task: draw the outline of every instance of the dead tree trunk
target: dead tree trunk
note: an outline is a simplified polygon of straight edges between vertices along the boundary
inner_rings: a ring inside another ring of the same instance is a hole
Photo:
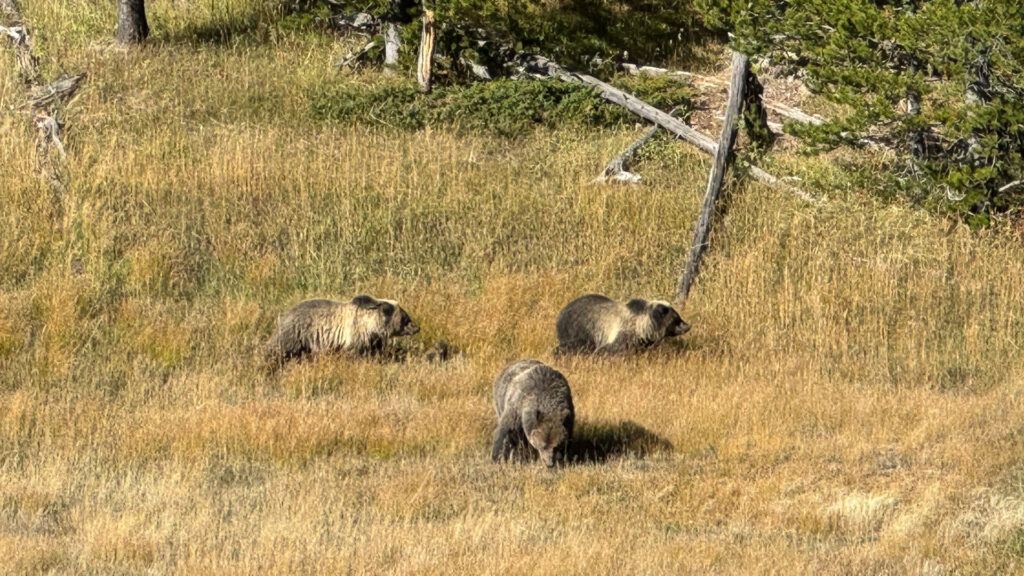
[[[126,45],[142,43],[148,36],[149,30],[146,18],[144,0],[117,0],[118,24],[115,34],[115,38],[119,44]]]
[[[391,67],[397,64],[401,45],[398,25],[392,22],[388,22],[385,26],[385,31],[384,35],[385,41],[385,58],[384,62],[385,66]]]
[[[431,91],[431,71],[435,37],[434,22],[434,12],[428,9],[423,11],[423,29],[417,64],[417,78],[421,92],[428,93]]]
[[[698,271],[701,258],[706,247],[711,229],[713,213],[730,159],[737,128],[736,123],[744,97],[744,89],[749,64],[746,56],[734,51],[732,59],[732,74],[729,92],[729,98],[724,121],[703,203],[695,229],[688,260],[681,275],[677,289],[675,300],[677,307],[682,308]]]

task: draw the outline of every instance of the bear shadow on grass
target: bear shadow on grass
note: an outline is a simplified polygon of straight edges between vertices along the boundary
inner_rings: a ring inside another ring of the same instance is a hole
[[[568,451],[568,463],[573,464],[602,463],[613,457],[630,456],[641,459],[654,454],[671,452],[674,446],[666,439],[631,421],[622,421],[613,423],[603,422],[584,422],[577,423]]]

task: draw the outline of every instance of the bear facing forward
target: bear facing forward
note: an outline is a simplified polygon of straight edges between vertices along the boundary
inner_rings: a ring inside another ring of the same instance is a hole
[[[541,461],[548,467],[553,467],[557,461],[564,461],[567,457],[567,449],[572,437],[575,415],[569,384],[561,373],[537,360],[518,360],[505,366],[495,380],[493,388],[495,409],[498,420],[498,424],[494,432],[491,456],[494,461],[504,460],[510,457],[514,449],[526,442],[539,453]]]

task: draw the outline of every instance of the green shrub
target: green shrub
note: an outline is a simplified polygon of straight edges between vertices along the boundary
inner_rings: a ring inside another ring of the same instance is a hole
[[[392,83],[369,85],[350,83],[340,84],[318,89],[312,96],[312,113],[317,119],[379,126],[405,130],[415,130],[428,125],[447,126],[470,132],[481,132],[507,137],[522,136],[537,126],[557,127],[564,126],[614,127],[634,122],[636,118],[627,111],[604,101],[589,87],[557,80],[526,80],[498,79],[490,82],[461,85],[442,86],[428,95],[420,94],[413,83]],[[621,78],[616,83],[666,110],[680,105],[685,112],[689,104],[689,88],[684,84],[660,78]]]

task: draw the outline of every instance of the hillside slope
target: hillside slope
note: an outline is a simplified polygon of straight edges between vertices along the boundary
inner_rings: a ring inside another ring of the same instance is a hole
[[[594,174],[641,130],[540,129],[519,140],[468,135],[442,127],[409,132],[319,123],[311,113],[310,94],[326,83],[383,81],[375,71],[343,76],[332,67],[344,41],[279,24],[248,2],[153,2],[151,42],[127,53],[110,45],[112,8],[85,0],[22,2],[46,72],[86,69],[90,78],[67,110],[70,183],[66,221],[51,223],[49,193],[33,174],[32,133],[8,49],[0,55],[0,556],[6,573],[725,573],[894,574],[1007,573],[1021,570],[1024,547],[1024,292],[1024,245],[1007,230],[972,232],[904,206],[868,200],[834,173],[831,157],[777,159],[778,164],[829,190],[830,201],[819,208],[753,183],[734,186],[684,316],[694,327],[682,341],[633,358],[553,360],[554,318],[563,304],[583,292],[666,298],[685,255],[710,160],[676,142],[658,141],[641,167],[646,183],[638,188],[593,185]],[[409,348],[447,338],[463,352],[445,364],[324,358],[268,375],[256,359],[278,313],[311,296],[342,298],[363,292],[399,300],[423,329]],[[487,460],[493,418],[489,385],[504,362],[536,356],[563,370],[574,390],[581,462],[552,473],[535,464],[496,466]]]

